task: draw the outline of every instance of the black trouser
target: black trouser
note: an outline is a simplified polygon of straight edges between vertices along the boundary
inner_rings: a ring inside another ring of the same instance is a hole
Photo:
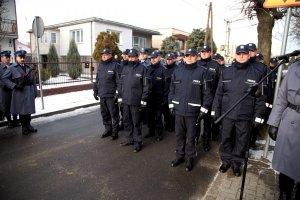
[[[284,192],[288,194],[288,195],[292,195],[292,192],[294,188],[295,181],[291,178],[282,173],[280,173],[279,176],[279,188],[281,193]],[[296,183],[296,188],[295,195],[296,193],[295,200],[296,200],[300,199],[300,183]]]
[[[168,104],[163,104],[162,107],[162,113],[164,117],[164,126],[165,130],[173,131],[175,127],[175,116],[173,115],[171,115],[170,110],[168,106]]]
[[[123,117],[124,129],[126,132],[126,139],[128,143],[134,143],[135,148],[136,147],[140,147],[142,145],[142,141],[141,122],[141,111],[139,106],[135,106],[124,104],[123,105]]]
[[[101,114],[103,119],[103,123],[107,132],[111,132],[113,137],[118,135],[119,125],[119,113],[118,104],[116,103],[114,98],[101,98],[100,102],[100,106]]]
[[[4,115],[9,123],[10,122],[13,120],[13,122],[17,122],[17,115],[11,115],[10,112],[5,112]],[[10,117],[13,116],[13,119]]]
[[[175,118],[175,125],[176,145],[176,156],[188,159],[191,158],[196,157],[197,154],[196,149],[196,144],[195,140],[197,132],[197,128],[196,126],[197,120],[197,116],[184,116],[176,115]]]
[[[150,101],[148,105],[148,122],[149,132],[150,134],[155,133],[156,136],[162,136],[163,131],[162,114],[162,107],[160,103],[152,102]]]
[[[222,140],[220,148],[220,156],[223,163],[230,163],[237,166],[240,166],[244,160],[250,133],[252,124],[250,120],[244,121],[238,121],[226,118],[225,117],[222,121],[222,127],[221,132],[222,136]]]
[[[30,125],[31,119],[31,114],[25,114],[27,115],[19,114],[19,119],[21,124],[23,128],[26,127],[27,129],[28,125]]]

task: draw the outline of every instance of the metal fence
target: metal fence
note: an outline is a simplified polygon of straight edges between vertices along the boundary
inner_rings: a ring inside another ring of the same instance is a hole
[[[94,82],[96,75],[96,67],[98,64],[91,58],[82,58],[80,62],[70,62],[66,61],[66,58],[60,58],[59,62],[55,63],[51,62],[40,62],[42,81],[42,86],[44,89],[48,89],[56,87],[72,86],[73,85],[86,84]],[[34,68],[37,83],[39,82],[38,63],[26,59],[27,61],[26,63],[30,65]],[[74,67],[75,65],[80,66],[79,72],[79,76],[74,77],[70,76],[70,72],[69,72],[68,68]],[[51,69],[54,65],[58,71],[55,76],[51,76]]]

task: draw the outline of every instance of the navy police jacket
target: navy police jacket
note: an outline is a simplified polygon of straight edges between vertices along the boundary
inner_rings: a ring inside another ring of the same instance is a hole
[[[163,66],[162,66],[159,61],[158,63],[150,65],[147,72],[147,77],[151,78],[150,79],[148,82],[149,86],[149,101],[162,104],[165,94],[165,70]]]
[[[259,82],[263,76],[261,72],[257,70],[256,66],[252,63],[248,62],[242,66],[236,62],[230,67],[225,69],[221,75],[218,86],[215,96],[212,108],[211,115],[215,115],[218,117],[229,109],[233,105],[243,96],[247,93],[248,89],[254,84]],[[257,98],[251,95],[249,95],[229,113],[226,117],[233,120],[252,120],[256,117],[262,120],[262,116],[265,111],[265,104],[263,96]]]
[[[96,78],[96,82],[94,83],[94,87],[93,89],[95,94],[101,98],[111,98],[115,97],[117,88],[118,76],[119,78],[118,74],[119,64],[116,62],[111,58],[109,59],[101,62],[98,67]]]
[[[176,115],[185,116],[198,116],[200,111],[207,113],[212,103],[212,96],[211,87],[212,79],[206,68],[195,63],[191,64],[184,64],[176,68],[172,76],[170,88],[169,99],[169,106],[171,109],[174,105],[175,113]]]
[[[122,103],[129,105],[137,106],[141,106],[141,101],[147,101],[149,91],[148,88],[147,80],[146,76],[147,70],[144,66],[139,63],[141,62],[137,62],[133,65],[132,66],[130,62],[126,65],[125,65],[122,71],[118,88],[118,97],[122,99]]]

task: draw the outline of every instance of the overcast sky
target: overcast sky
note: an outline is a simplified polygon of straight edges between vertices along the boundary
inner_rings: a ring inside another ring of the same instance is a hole
[[[32,23],[35,16],[39,16],[43,19],[45,26],[75,20],[93,17],[97,17],[105,19],[124,23],[150,29],[161,28],[175,28],[192,33],[193,28],[205,28],[207,23],[208,7],[209,2],[212,2],[213,8],[214,40],[218,46],[225,43],[225,19],[233,21],[231,22],[230,44],[245,44],[250,42],[257,43],[256,20],[249,21],[241,12],[241,0],[233,0],[229,1],[223,0],[152,0],[148,1],[136,0],[96,0],[73,1],[59,0],[16,0],[18,23],[18,28],[21,42],[29,42],[29,34],[25,32],[32,28]],[[273,54],[277,56],[280,52],[281,41],[284,24],[284,20],[276,23],[273,33]],[[290,47],[288,46],[287,52]]]

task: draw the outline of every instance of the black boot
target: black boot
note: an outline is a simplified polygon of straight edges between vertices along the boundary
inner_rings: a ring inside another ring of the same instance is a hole
[[[189,158],[188,160],[187,158],[186,165],[186,171],[191,171],[193,169],[194,163],[194,159],[193,158]]]
[[[30,132],[27,127],[28,126],[22,126],[22,134],[24,135],[28,135]]]
[[[37,132],[37,128],[36,130],[33,126],[30,125],[32,124],[27,124],[27,128],[30,132],[34,133]]]
[[[109,136],[112,135],[112,132],[108,130],[106,130],[102,133],[101,138],[104,138]]]
[[[176,159],[171,162],[171,166],[174,167],[175,167],[184,162],[184,158],[182,157],[177,157]]]
[[[14,125],[12,121],[8,121],[7,124],[8,124],[8,128],[14,128]]]
[[[205,138],[203,138],[203,150],[206,152],[208,152],[210,149],[209,139]]]

